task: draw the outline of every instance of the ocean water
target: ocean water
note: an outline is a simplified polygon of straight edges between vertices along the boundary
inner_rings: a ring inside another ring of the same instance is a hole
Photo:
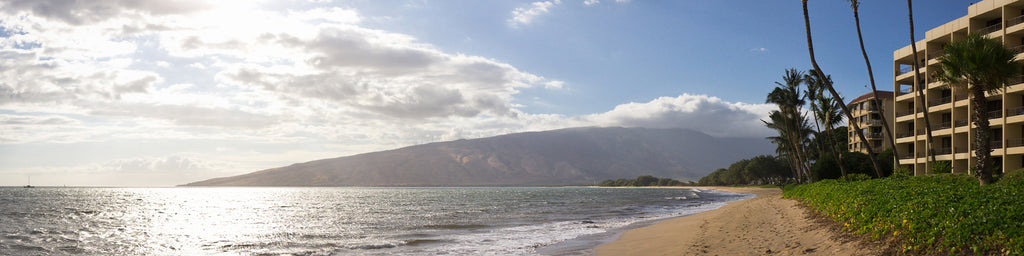
[[[728,201],[746,198],[750,195],[699,189],[601,188],[204,188],[28,188],[0,187],[0,255],[392,255],[587,255],[594,246],[613,239],[624,230],[668,218],[687,215],[716,208]]]

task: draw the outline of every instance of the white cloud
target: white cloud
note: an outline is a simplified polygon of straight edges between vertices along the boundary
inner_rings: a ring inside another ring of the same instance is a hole
[[[583,3],[584,5],[589,6],[595,5],[601,2],[598,0],[585,0]]]
[[[677,97],[662,97],[646,103],[630,103],[617,106],[612,110],[604,113],[589,115],[581,117],[584,121],[607,126],[645,127],[652,128],[687,128],[703,132],[713,136],[722,137],[762,137],[770,135],[771,131],[764,127],[760,119],[767,119],[768,113],[777,107],[770,104],[731,103],[712,96],[683,94]]]
[[[521,7],[515,8],[512,12],[513,17],[508,20],[509,24],[513,27],[517,27],[520,25],[526,25],[531,24],[536,17],[549,13],[551,8],[557,5],[561,4],[561,0],[552,0],[550,1],[540,1],[531,3],[528,7]]]
[[[758,47],[760,48],[753,48],[749,50],[752,52],[768,52],[768,49],[763,47]]]

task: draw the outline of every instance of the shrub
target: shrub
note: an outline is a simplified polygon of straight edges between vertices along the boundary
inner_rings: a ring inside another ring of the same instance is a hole
[[[1024,186],[1024,169],[1014,170],[1003,175],[998,182],[999,185],[1008,186],[1014,186],[1019,187]]]
[[[936,255],[973,253],[987,255],[995,254],[1024,255],[1024,203],[1024,181],[1024,174],[1019,171],[1009,173],[996,185],[980,186],[974,177],[962,174],[946,174],[910,177],[898,177],[851,182],[840,182],[832,180],[797,186],[786,186],[783,193],[786,197],[799,199],[815,210],[843,224],[846,230],[878,238],[895,236],[901,248],[912,254]]]
[[[848,177],[850,181],[861,181],[873,179],[874,177],[871,176],[866,174],[860,173],[856,173],[852,174],[849,174]]]
[[[950,161],[935,161],[937,162],[933,162],[931,167],[930,172],[934,174],[949,173],[953,172],[952,171],[952,165]]]

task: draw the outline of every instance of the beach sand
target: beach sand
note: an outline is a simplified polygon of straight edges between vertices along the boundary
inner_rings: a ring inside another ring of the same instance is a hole
[[[620,236],[618,240],[595,248],[596,255],[724,255],[879,255],[884,254],[879,246],[860,242],[860,239],[842,238],[839,233],[827,225],[812,219],[809,212],[800,206],[796,200],[782,198],[780,188],[741,188],[717,187],[713,189],[731,192],[755,194],[757,197],[729,203],[718,209],[664,221],[651,226],[627,231]]]

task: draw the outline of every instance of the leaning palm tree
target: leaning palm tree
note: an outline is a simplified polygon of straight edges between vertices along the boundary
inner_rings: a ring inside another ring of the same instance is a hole
[[[929,166],[936,162],[936,156],[933,144],[934,140],[932,134],[931,124],[928,113],[928,105],[924,99],[924,90],[926,86],[919,79],[919,62],[916,45],[916,41],[914,33],[914,25],[912,11],[912,0],[908,0],[908,10],[910,33],[912,55],[914,59],[912,65],[913,69],[914,89],[917,93],[917,102],[920,104],[922,111],[927,114],[923,115],[924,119],[926,135],[926,142],[930,159],[927,164]]]
[[[1021,72],[1021,62],[1014,59],[1015,53],[1005,47],[1000,41],[987,38],[979,34],[970,34],[966,39],[948,44],[943,55],[938,58],[941,68],[934,76],[937,80],[945,82],[948,86],[966,86],[972,95],[971,103],[972,115],[972,121],[975,126],[974,139],[976,159],[976,175],[982,185],[990,184],[993,180],[993,167],[990,162],[991,154],[991,147],[988,103],[985,92],[996,92],[1005,86],[1009,78],[1016,76]]]
[[[806,36],[810,58],[813,67],[816,74],[820,77],[826,77],[818,64],[817,64],[814,53],[807,4],[807,0],[801,0],[803,9]],[[846,115],[848,120],[853,120],[853,116],[849,109],[842,100],[842,98],[834,88],[831,83],[825,82],[825,86],[828,90],[834,99],[838,101],[840,107]],[[881,178],[883,175],[881,168],[871,147],[867,147],[869,158],[875,170],[877,177]],[[856,122],[849,122],[857,132],[855,132],[859,137],[861,141],[867,141],[859,126]]]
[[[888,142],[893,153],[894,159],[890,159],[890,161],[896,162],[895,158],[899,155],[895,143],[896,139],[891,130],[885,117],[884,108],[878,104],[880,98],[877,91],[872,69],[868,56],[866,52],[861,30],[859,19],[859,10],[860,0],[847,0],[850,4],[852,9],[861,50],[867,69],[872,92],[873,97],[877,100],[871,100],[872,104],[878,111],[882,112],[883,118],[881,118],[883,128],[889,139]]]

